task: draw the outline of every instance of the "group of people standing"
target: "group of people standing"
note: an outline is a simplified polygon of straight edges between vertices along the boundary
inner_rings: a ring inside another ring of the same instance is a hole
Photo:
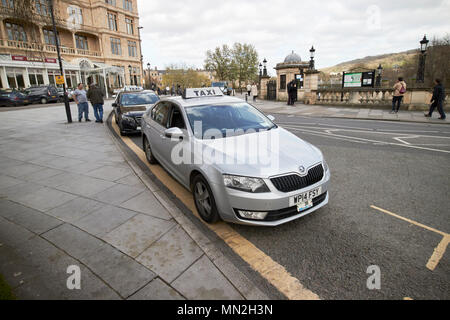
[[[97,85],[93,84],[89,85],[89,90],[86,92],[82,83],[79,83],[76,89],[73,93],[73,98],[78,107],[78,121],[82,123],[83,115],[86,122],[90,122],[89,115],[89,106],[88,101],[90,101],[93,107],[94,115],[96,119],[95,123],[103,123],[103,115],[104,95],[103,91]]]
[[[297,100],[297,91],[298,89],[296,80],[293,80],[287,84],[288,101],[288,105],[294,105]]]
[[[258,96],[258,85],[257,87],[256,83],[252,83],[254,84],[248,84],[246,88],[247,90],[248,97],[252,97],[253,98],[253,102],[256,102],[256,100]]]
[[[446,95],[445,90],[440,79],[435,79],[433,93],[431,101],[431,105],[429,111],[425,116],[431,118],[434,111],[437,108],[440,115],[440,119],[445,121],[446,117],[443,107]],[[391,113],[395,114],[399,112],[404,96],[407,90],[407,86],[406,83],[402,77],[399,77],[393,88],[394,90],[393,96],[392,109]]]

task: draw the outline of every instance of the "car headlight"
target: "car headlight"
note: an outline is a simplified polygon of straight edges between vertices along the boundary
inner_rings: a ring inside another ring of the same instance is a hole
[[[254,178],[238,176],[228,175],[223,175],[225,186],[229,188],[247,192],[254,193],[261,193],[270,192],[269,188],[268,188],[263,179],[258,178]]]
[[[329,167],[325,159],[323,161],[323,165],[325,172],[328,172],[329,171]]]

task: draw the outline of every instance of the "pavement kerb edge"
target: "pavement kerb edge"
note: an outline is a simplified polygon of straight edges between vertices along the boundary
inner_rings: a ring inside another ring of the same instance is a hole
[[[159,188],[141,169],[125,151],[109,128],[106,121],[105,128],[117,148],[127,163],[136,175],[168,212],[176,222],[200,248],[215,266],[234,287],[246,300],[270,300],[269,296],[264,293],[252,283],[252,281],[235,266],[220,250],[215,247],[215,244],[210,241],[207,236],[203,234],[193,222],[186,218],[182,211]]]

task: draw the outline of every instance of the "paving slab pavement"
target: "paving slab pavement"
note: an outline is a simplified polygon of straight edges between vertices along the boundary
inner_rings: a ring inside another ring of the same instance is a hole
[[[180,215],[175,206],[159,189],[152,180],[134,167],[119,149],[106,126],[94,122],[66,124],[64,108],[54,106],[35,109],[21,109],[0,113],[2,124],[0,146],[0,271],[19,299],[259,299],[267,299],[267,295],[262,292],[223,255],[210,244],[202,233]],[[81,290],[69,290],[66,285],[68,277],[67,268],[74,265],[79,266],[81,273]],[[76,119],[75,108],[72,104],[73,119]],[[106,115],[112,110],[106,105]]]

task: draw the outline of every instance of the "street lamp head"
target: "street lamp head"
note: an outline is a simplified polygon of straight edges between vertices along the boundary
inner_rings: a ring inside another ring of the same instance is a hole
[[[426,35],[424,35],[424,37],[420,42],[421,48],[421,52],[424,53],[428,50],[427,49],[429,41],[426,37]]]
[[[380,63],[377,69],[378,70],[378,74],[381,75],[383,69]]]
[[[315,51],[316,51],[312,45],[312,48],[310,50],[310,55],[311,59],[314,59],[315,55]]]
[[[151,67],[150,63],[147,63],[148,70],[149,68],[150,70],[150,65]]]
[[[263,61],[264,67],[268,66],[267,65],[267,62],[266,57]]]

